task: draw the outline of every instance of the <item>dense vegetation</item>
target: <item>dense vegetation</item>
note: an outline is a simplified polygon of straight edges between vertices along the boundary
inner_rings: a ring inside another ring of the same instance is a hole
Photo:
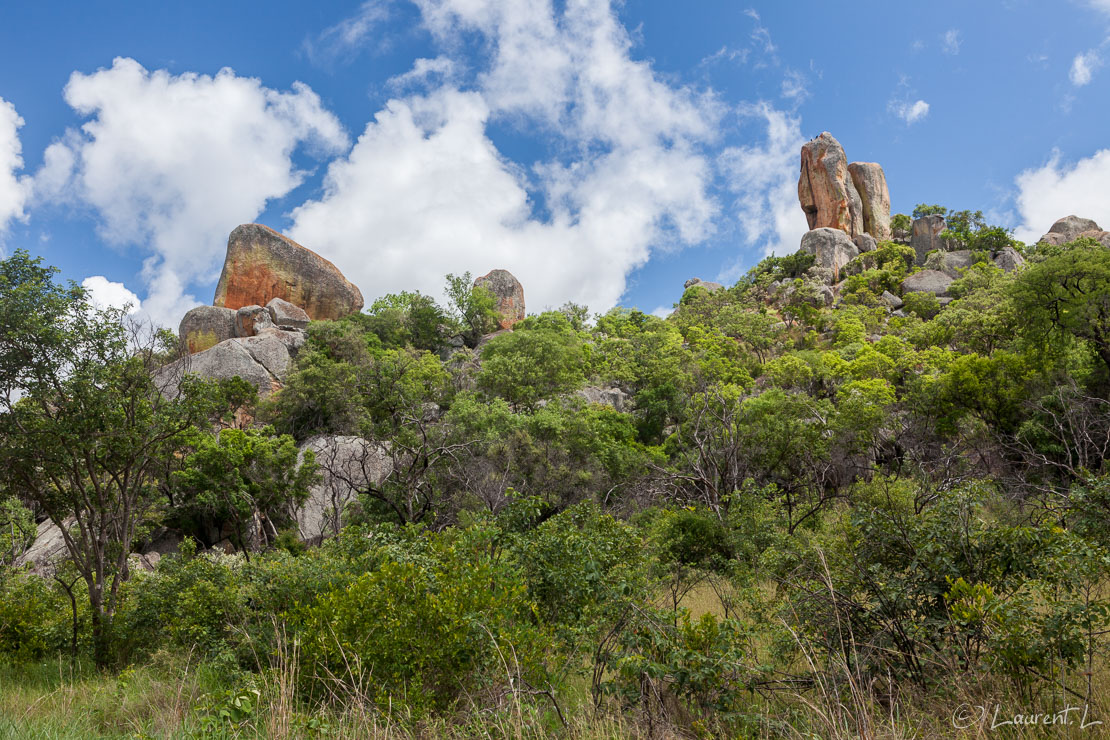
[[[1087,706],[1091,721],[1106,716],[1110,479],[1110,250],[1092,242],[1026,248],[967,211],[949,214],[949,238],[978,253],[1017,245],[1028,264],[1006,274],[983,257],[957,280],[948,306],[917,293],[893,314],[879,298],[913,271],[913,249],[889,241],[854,261],[834,307],[819,301],[805,255],[766,259],[730,289],[691,287],[667,320],[620,308],[592,318],[578,305],[535,315],[491,339],[493,302],[465,276],[448,278],[448,307],[414,292],[391,295],[341,322],[314,322],[283,391],[261,402],[244,383],[192,380],[173,399],[160,394],[160,371],[176,350],[174,337],[137,332],[22,252],[0,263],[0,722],[0,734],[68,727],[75,735],[216,737],[535,736],[935,737],[953,735],[960,705],[1002,707],[1003,717]],[[295,446],[316,434],[355,435],[387,444],[393,471],[349,507],[341,533],[309,548],[292,536],[290,512],[318,477],[318,462]],[[66,525],[70,557],[50,578],[11,568],[44,517]],[[187,535],[181,547],[148,573],[127,554],[161,525]],[[621,389],[623,404],[588,404],[586,387]],[[224,534],[242,551],[231,555],[209,548]],[[258,517],[269,525],[249,546],[247,532]]]

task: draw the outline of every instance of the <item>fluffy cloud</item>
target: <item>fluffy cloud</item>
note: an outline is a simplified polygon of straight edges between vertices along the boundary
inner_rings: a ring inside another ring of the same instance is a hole
[[[348,146],[347,138],[335,116],[323,109],[316,94],[299,82],[287,93],[264,88],[257,79],[239,77],[228,68],[213,76],[188,73],[176,77],[163,70],[149,72],[132,59],[117,58],[111,67],[89,75],[73,73],[63,93],[68,104],[89,121],[47,148],[43,169],[36,175],[36,191],[45,199],[74,200],[91,206],[99,216],[98,232],[109,243],[138,246],[148,253],[143,272],[148,294],[142,306],[157,323],[174,326],[184,311],[198,302],[189,292],[190,283],[213,280],[229,233],[235,225],[258,216],[271,198],[281,197],[301,183],[305,175],[293,165],[292,153],[306,142],[314,152],[336,152]]]
[[[808,229],[806,218],[798,205],[797,187],[799,152],[805,141],[800,129],[800,119],[763,103],[743,111],[748,119],[761,122],[766,127],[766,135],[762,143],[724,149],[717,163],[725,177],[728,189],[735,195],[734,208],[746,242],[760,246],[764,255],[775,254],[784,255],[796,252],[802,236]],[[738,263],[722,275],[732,280],[738,276],[740,268]]]
[[[926,117],[930,109],[930,105],[925,101],[920,99],[915,102],[911,103],[907,101],[897,102],[892,102],[889,106],[889,110],[908,125],[910,125]]]
[[[558,13],[550,4],[489,2],[480,0],[420,0],[425,24],[446,49],[456,49],[459,35],[477,32],[487,39],[490,57],[466,91],[448,83],[389,101],[368,126],[349,155],[330,164],[322,196],[294,210],[291,236],[333,260],[370,297],[412,287],[438,296],[445,272],[483,272],[496,266],[511,270],[525,285],[530,306],[537,309],[571,300],[602,310],[614,304],[624,292],[627,274],[647,261],[653,249],[699,241],[709,235],[717,208],[707,190],[714,174],[703,148],[713,139],[722,112],[712,96],[665,84],[647,63],[630,58],[631,40],[608,3],[572,0]],[[497,119],[547,133],[559,155],[525,169],[503,158],[486,132]]]
[[[1090,83],[1092,79],[1094,71],[1098,69],[1102,64],[1102,59],[1096,50],[1091,50],[1085,53],[1079,54],[1074,58],[1069,73],[1069,78],[1072,84],[1078,87],[1084,86]]]
[[[92,302],[100,306],[122,309],[127,306],[129,315],[141,311],[142,303],[136,294],[125,287],[123,283],[110,281],[103,276],[90,276],[82,281],[81,285],[88,291]]]
[[[24,125],[24,121],[17,113],[13,104],[0,97],[0,237],[4,234],[12,220],[25,218],[24,207],[28,192],[28,179],[17,177],[16,172],[23,167],[21,143],[18,134],[18,129]]]
[[[1093,219],[1106,229],[1110,222],[1110,203],[1104,195],[1110,190],[1110,148],[1072,164],[1063,163],[1059,153],[1055,152],[1043,167],[1024,171],[1015,179],[1018,191],[1016,202],[1020,225],[1015,231],[1016,238],[1028,243],[1035,242],[1059,218],[1072,214]]]

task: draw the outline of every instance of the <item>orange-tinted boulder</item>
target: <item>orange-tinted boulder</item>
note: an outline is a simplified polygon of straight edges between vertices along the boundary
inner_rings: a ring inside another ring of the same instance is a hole
[[[501,316],[500,325],[502,329],[511,329],[514,324],[526,317],[523,286],[508,270],[496,269],[476,279],[474,284],[490,291],[497,300],[497,310]]]
[[[335,319],[360,311],[364,303],[360,290],[347,280],[331,262],[273,230],[258,224],[245,224],[236,228],[229,237],[227,253],[213,302],[214,306],[236,309],[246,306],[265,306],[274,298],[280,298],[302,308],[312,320]]]
[[[848,162],[843,149],[837,140],[828,132],[823,132],[820,136],[806,143],[801,149],[801,169],[798,186],[800,204],[806,215],[810,230],[821,228],[833,228],[843,231],[852,237],[864,232],[863,205],[848,168]]]

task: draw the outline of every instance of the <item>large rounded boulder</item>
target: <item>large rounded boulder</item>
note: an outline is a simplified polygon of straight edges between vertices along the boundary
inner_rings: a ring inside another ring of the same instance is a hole
[[[497,302],[496,309],[501,317],[499,322],[501,329],[511,329],[514,324],[524,319],[526,314],[524,294],[522,285],[509,271],[502,269],[495,269],[487,274],[476,279],[473,285],[487,289],[495,298]]]
[[[213,302],[218,307],[237,309],[247,306],[266,306],[273,298],[279,298],[303,309],[312,320],[335,319],[360,311],[364,303],[360,290],[347,280],[331,262],[273,230],[258,224],[245,224],[236,228],[229,237],[226,257]]]

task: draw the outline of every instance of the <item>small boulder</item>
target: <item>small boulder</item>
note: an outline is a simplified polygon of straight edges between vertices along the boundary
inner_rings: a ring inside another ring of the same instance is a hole
[[[624,412],[629,394],[616,387],[609,387],[589,386],[576,392],[577,396],[582,398],[588,403],[608,406],[619,412]]]
[[[1025,261],[1024,257],[1012,247],[1006,246],[993,257],[993,263],[1005,272],[1011,272],[1024,265]]]
[[[264,329],[273,327],[272,319],[269,311],[261,306],[255,305],[240,307],[236,313],[236,337],[253,337]]]
[[[234,309],[254,305],[263,306],[276,297],[301,307],[311,319],[337,319],[362,310],[363,298],[358,288],[349,282],[331,262],[271,229],[258,224],[245,224],[236,228],[229,237],[226,257],[213,302],[215,306]]]
[[[270,315],[273,324],[278,327],[297,329],[301,330],[306,329],[310,321],[308,314],[298,306],[280,298],[275,297],[265,305]]]
[[[485,288],[493,294],[497,301],[496,309],[501,317],[499,324],[502,329],[511,329],[514,324],[524,319],[526,315],[524,293],[522,285],[509,271],[501,269],[494,269],[485,275],[478,278],[474,281],[474,285]]]
[[[877,242],[875,238],[869,234],[864,233],[856,235],[853,241],[860,253],[863,253],[873,251],[877,249]]]
[[[859,250],[846,233],[838,229],[830,228],[818,228],[808,232],[803,236],[801,241],[800,252],[816,255],[815,266],[833,270],[833,282],[839,281],[839,272],[846,264],[859,255]]]
[[[903,294],[914,292],[922,292],[931,293],[939,297],[945,295],[954,279],[943,272],[936,270],[923,270],[906,278],[902,283]]]
[[[206,350],[225,340],[235,336],[236,312],[230,309],[213,306],[200,306],[187,311],[179,326],[179,337],[187,352],[193,354]]]
[[[857,162],[849,164],[848,168],[853,182],[861,200],[864,230],[876,240],[888,240],[892,238],[891,219],[890,213],[891,207],[889,190],[882,167],[878,163]]]
[[[697,286],[704,288],[711,293],[725,288],[721,283],[705,281],[695,277],[688,280],[684,283],[684,290],[687,290],[692,287]]]
[[[899,297],[893,294],[888,291],[884,290],[880,297],[883,302],[892,310],[899,310],[904,304],[903,300]]]

